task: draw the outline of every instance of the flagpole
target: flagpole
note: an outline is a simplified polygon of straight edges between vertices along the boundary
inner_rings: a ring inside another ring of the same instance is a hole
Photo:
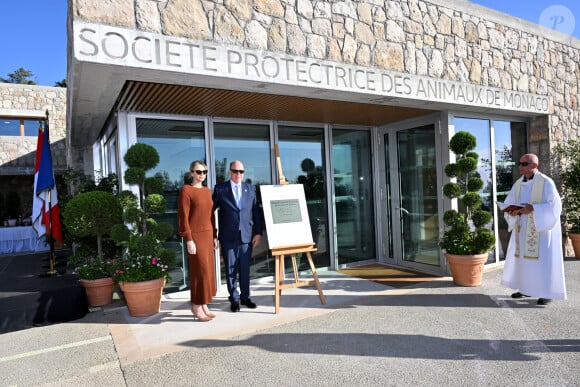
[[[48,275],[56,275],[57,273],[55,269],[55,254],[54,239],[52,233],[52,225],[53,221],[52,216],[52,190],[48,190],[48,210],[49,220],[48,237],[50,245],[49,269]],[[50,123],[49,122],[49,113],[47,108],[46,113],[46,124]]]
[[[55,254],[54,239],[52,235],[52,210],[51,191],[48,191],[48,200],[49,210],[48,208],[49,222],[48,237],[50,245],[49,271],[47,274],[52,275],[56,275],[57,273],[55,269]]]

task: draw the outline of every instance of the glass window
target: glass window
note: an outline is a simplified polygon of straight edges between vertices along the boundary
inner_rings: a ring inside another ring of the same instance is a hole
[[[38,136],[39,120],[35,120],[14,118],[0,118],[0,136]]]
[[[484,119],[460,118],[454,118],[455,132],[466,131],[476,136],[477,146],[476,151],[479,155],[479,161],[478,170],[484,182],[483,188],[480,192],[483,200],[482,209],[494,213],[494,219],[491,226],[497,221],[498,229],[498,249],[497,254],[500,260],[505,259],[505,252],[509,238],[509,234],[507,230],[507,224],[502,214],[498,214],[494,204],[495,200],[503,201],[507,195],[514,181],[519,177],[519,173],[515,165],[520,156],[526,153],[526,126],[524,122],[492,121]],[[497,261],[495,252],[490,252],[488,263]],[[491,143],[492,135],[494,140],[494,151],[495,165],[493,165]],[[491,169],[495,169],[496,180],[494,182]]]
[[[117,151],[116,146],[117,142],[115,137],[113,137],[106,143],[105,148],[106,162],[104,166],[104,171],[105,175],[112,174],[112,173],[117,174]]]
[[[476,137],[476,147],[473,151],[479,154],[478,172],[484,183],[480,194],[483,200],[482,210],[491,211],[493,203],[492,189],[492,185],[491,145],[490,121],[482,119],[455,118],[455,132],[464,131],[468,132]]]
[[[519,177],[519,171],[517,167],[517,162],[521,156],[526,153],[526,124],[521,122],[497,121],[493,121],[495,149],[497,191],[496,196],[497,200],[503,201],[509,192],[513,184]]]
[[[241,161],[244,165],[245,172],[244,177],[246,182],[254,184],[259,197],[259,186],[263,184],[271,184],[269,124],[253,124],[223,123],[215,122],[214,127],[214,144],[216,180],[219,183],[229,180],[229,164],[235,160]],[[274,260],[269,254],[266,232],[259,245],[253,249],[250,273],[251,278],[257,278],[274,274]],[[224,266],[222,263],[222,278],[225,282]]]
[[[189,121],[137,118],[136,122],[137,142],[153,146],[158,152],[160,160],[157,166],[152,170],[147,172],[147,176],[160,176],[164,179],[163,195],[167,202],[167,208],[165,214],[154,217],[158,222],[166,222],[172,224],[175,232],[174,237],[167,242],[165,246],[175,249],[178,261],[181,260],[181,266],[170,273],[172,278],[165,291],[180,290],[188,287],[187,257],[180,237],[177,236],[177,205],[179,189],[183,184],[185,175],[189,170],[189,164],[196,159],[205,160],[204,121]],[[111,148],[109,157],[115,157],[114,152]]]
[[[156,168],[148,172],[149,175],[160,175],[164,180],[164,191],[177,191],[183,184],[183,176],[188,170],[191,162],[198,159],[205,160],[204,122],[198,121],[185,121],[138,118],[136,122],[138,142],[148,144],[156,148],[159,153],[160,161]]]
[[[455,129],[455,133],[461,131],[465,131],[470,133],[476,137],[476,147],[473,151],[479,154],[478,166],[477,170],[483,182],[483,188],[479,192],[483,202],[481,209],[482,210],[494,213],[494,203],[492,169],[491,146],[491,137],[490,120],[484,119],[460,118],[454,118]],[[493,250],[488,257],[488,263],[495,262],[495,254]],[[493,229],[496,218],[490,224],[488,228]]]
[[[370,133],[366,131],[359,131],[336,129],[333,132],[333,142],[332,149],[334,168],[334,183],[335,195],[334,202],[336,218],[338,265],[339,265],[375,258],[375,238],[373,192]]]
[[[216,165],[216,179],[217,183],[223,182],[229,179],[228,171],[230,162],[236,160],[241,161],[244,165],[245,172],[244,177],[246,181],[257,186],[261,184],[271,184],[269,125],[265,124],[260,125],[248,124],[226,123],[214,123],[214,145]]]
[[[279,126],[278,133],[280,156],[284,175],[289,184],[303,184],[313,238],[318,250],[312,255],[315,267],[325,267],[330,266],[330,257],[328,249],[328,220],[325,169],[326,169],[324,153],[324,136],[322,128],[312,128],[285,126]],[[306,259],[300,259],[300,270],[306,270],[310,268]]]
[[[519,171],[516,164],[520,157],[527,152],[526,141],[527,137],[526,124],[522,122],[493,121],[493,128],[495,148],[496,194],[496,200],[501,201],[505,200],[513,184],[519,177]],[[498,232],[499,245],[498,255],[500,260],[505,260],[505,253],[509,239],[509,233],[507,223],[502,215],[498,213]]]

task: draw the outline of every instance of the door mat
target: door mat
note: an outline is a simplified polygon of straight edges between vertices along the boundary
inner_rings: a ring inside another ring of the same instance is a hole
[[[399,288],[416,284],[421,282],[430,281],[440,277],[428,274],[405,270],[400,269],[380,264],[371,264],[362,266],[338,270],[336,272],[368,280],[392,287]]]

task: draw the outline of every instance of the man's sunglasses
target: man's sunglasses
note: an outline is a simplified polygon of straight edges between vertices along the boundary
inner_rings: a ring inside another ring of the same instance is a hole
[[[194,172],[198,175],[207,175],[208,171],[206,170],[196,170],[192,171]]]
[[[231,172],[235,174],[244,174],[245,171],[243,170],[234,169],[230,169]]]
[[[534,164],[530,162],[519,162],[519,166],[523,166],[525,167],[531,164]]]

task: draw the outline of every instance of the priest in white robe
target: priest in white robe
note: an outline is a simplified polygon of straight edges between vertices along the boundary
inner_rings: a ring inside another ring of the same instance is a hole
[[[566,291],[563,258],[561,226],[560,219],[562,207],[561,199],[552,179],[538,171],[538,157],[534,154],[526,154],[521,157],[519,163],[519,170],[522,177],[516,181],[503,204],[518,206],[506,208],[504,213],[511,232],[501,284],[518,291],[512,294],[512,298],[537,297],[539,305],[546,305],[553,299],[567,299]]]

